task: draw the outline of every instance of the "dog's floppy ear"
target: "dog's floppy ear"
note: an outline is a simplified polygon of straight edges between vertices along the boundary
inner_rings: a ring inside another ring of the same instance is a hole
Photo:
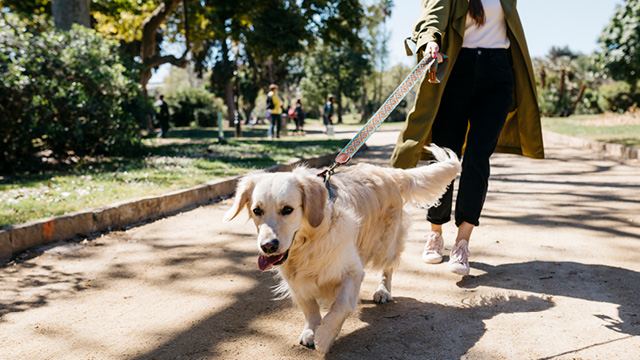
[[[235,218],[239,213],[244,206],[251,201],[251,195],[254,189],[255,185],[255,181],[254,176],[244,176],[239,182],[237,186],[233,205],[232,206],[225,215],[223,219],[224,222],[228,222]]]
[[[324,211],[326,204],[328,195],[327,191],[321,182],[308,178],[302,178],[300,181],[302,196],[302,206],[304,215],[312,227],[318,227],[324,219]]]

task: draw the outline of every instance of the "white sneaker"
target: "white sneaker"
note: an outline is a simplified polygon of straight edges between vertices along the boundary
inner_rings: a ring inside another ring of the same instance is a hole
[[[461,275],[468,275],[470,271],[470,267],[468,259],[469,255],[468,244],[468,240],[461,240],[455,244],[451,251],[450,258],[448,264],[448,269],[452,272]]]
[[[443,238],[441,234],[435,231],[431,231],[427,236],[427,242],[423,251],[422,259],[425,263],[434,264],[440,263],[442,260],[442,252],[444,244]]]

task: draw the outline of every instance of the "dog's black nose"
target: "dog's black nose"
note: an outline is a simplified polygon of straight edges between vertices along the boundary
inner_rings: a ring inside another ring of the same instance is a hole
[[[279,246],[279,242],[277,239],[273,239],[273,240],[261,245],[261,247],[264,253],[268,254],[273,253],[277,251]]]

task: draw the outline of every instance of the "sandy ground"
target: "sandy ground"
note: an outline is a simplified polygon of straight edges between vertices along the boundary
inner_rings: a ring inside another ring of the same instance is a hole
[[[394,303],[377,305],[371,301],[379,275],[370,271],[363,282],[358,309],[347,321],[326,359],[640,359],[640,163],[603,158],[591,151],[567,148],[562,144],[547,142],[547,160],[533,160],[513,155],[495,155],[485,211],[471,242],[472,275],[463,278],[446,272],[446,264],[426,265],[419,260],[427,231],[423,210],[411,209],[414,219],[403,261],[394,278]],[[48,249],[46,253],[0,269],[0,359],[321,359],[321,355],[296,343],[304,322],[301,313],[287,300],[274,300],[270,288],[276,284],[273,273],[258,271],[254,227],[245,218],[222,224],[221,217],[230,206],[228,200],[119,232],[113,232],[83,244],[69,243]],[[367,142],[371,149],[356,160],[386,165],[398,131],[384,128]],[[446,249],[450,248],[456,227],[445,225]],[[351,137],[340,126],[337,136]]]

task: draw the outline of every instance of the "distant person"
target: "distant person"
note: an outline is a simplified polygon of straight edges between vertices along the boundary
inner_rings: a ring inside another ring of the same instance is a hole
[[[297,99],[296,104],[292,111],[296,126],[295,133],[298,135],[304,135],[304,112],[302,108],[301,99]]]
[[[271,109],[267,108],[266,113],[265,111],[264,123],[268,122],[269,124],[271,121]],[[269,129],[269,135],[271,138],[272,134],[271,131],[273,130],[271,129]]]
[[[325,105],[323,111],[323,118],[324,124],[326,127],[325,133],[329,134],[331,129],[333,125],[334,105],[334,96],[332,95],[328,95],[326,104]]]
[[[169,130],[169,109],[168,105],[164,100],[164,95],[158,95],[158,100],[155,104],[158,109],[157,114],[158,119],[161,130],[158,137],[166,138]]]
[[[452,149],[460,157],[464,154],[455,207],[456,238],[449,257],[448,268],[453,273],[466,276],[470,271],[468,246],[472,230],[478,225],[487,192],[490,169],[490,156],[496,151],[523,155],[533,158],[544,158],[544,152],[534,73],[524,34],[514,0],[431,0],[422,2],[419,19],[414,28],[413,38],[417,40],[418,58],[428,56],[441,62],[445,60],[442,55],[446,54],[452,66],[445,68],[440,85],[422,81],[414,106],[399,137],[391,159],[392,166],[399,168],[412,168],[422,159],[429,159],[422,151],[425,144],[431,143]],[[431,229],[428,235],[422,258],[425,263],[438,263],[442,261],[443,239],[441,226],[451,220],[453,182],[436,206],[429,208],[427,216]]]
[[[278,86],[272,83],[269,87],[269,91],[267,95],[267,109],[270,113],[270,119],[271,121],[269,133],[269,137],[272,138],[274,137],[279,138],[280,136],[281,120],[282,108],[283,103],[278,94]]]

